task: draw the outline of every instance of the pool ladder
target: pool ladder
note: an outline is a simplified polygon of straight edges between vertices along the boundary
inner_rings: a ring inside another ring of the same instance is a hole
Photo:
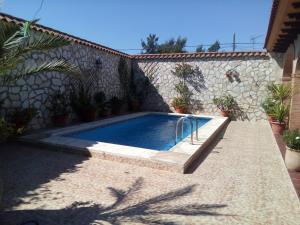
[[[199,140],[198,135],[198,120],[194,117],[191,116],[191,115],[187,115],[183,117],[182,117],[177,121],[176,125],[175,144],[177,143],[178,135],[178,129],[181,122],[181,141],[183,138],[183,130],[184,122],[185,120],[189,120],[190,124],[191,134],[191,144],[193,144],[193,120],[197,121],[196,122],[196,139]]]

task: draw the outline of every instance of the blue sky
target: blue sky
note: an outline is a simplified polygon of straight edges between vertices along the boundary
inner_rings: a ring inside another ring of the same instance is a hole
[[[43,6],[37,16],[42,24],[116,49],[140,49],[141,38],[146,38],[150,32],[158,35],[161,42],[173,37],[187,37],[188,41],[187,45],[192,46],[202,44],[210,44],[217,39],[222,43],[228,43],[232,42],[232,36],[235,31],[237,42],[249,43],[251,37],[263,35],[256,39],[256,42],[262,43],[266,34],[272,2],[272,0],[161,0],[44,0]],[[33,18],[35,13],[41,4],[41,0],[0,0],[2,3],[1,11],[19,17],[30,20]],[[238,50],[248,50],[252,49],[252,45],[239,45]],[[139,50],[125,52],[132,53],[139,53]],[[257,45],[255,48],[260,49],[263,45]],[[196,48],[186,48],[191,52]]]

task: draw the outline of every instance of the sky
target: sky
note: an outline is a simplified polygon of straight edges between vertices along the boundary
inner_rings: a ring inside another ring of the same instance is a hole
[[[39,23],[46,26],[107,46],[116,49],[132,54],[141,52],[141,39],[145,39],[150,33],[158,35],[159,42],[163,42],[173,37],[176,38],[179,36],[188,38],[187,46],[209,45],[216,40],[220,40],[221,44],[232,43],[233,35],[235,31],[237,43],[251,43],[251,38],[256,36],[255,43],[263,43],[267,30],[271,8],[272,0],[160,0],[0,0],[0,11],[18,17],[29,20],[36,18],[40,19]],[[251,44],[237,45],[237,50],[252,50],[253,46]],[[222,45],[222,50],[230,50],[230,45]],[[262,49],[263,44],[256,44],[254,49]],[[191,51],[195,51],[195,47],[187,47],[186,50]]]

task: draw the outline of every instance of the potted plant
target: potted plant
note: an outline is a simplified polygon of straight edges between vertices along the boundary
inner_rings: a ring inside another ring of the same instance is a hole
[[[78,88],[73,88],[70,97],[71,106],[81,121],[86,122],[94,121],[96,118],[97,112],[97,108],[93,105],[92,101],[92,97],[89,89],[84,87],[84,85],[80,84]]]
[[[274,134],[280,134],[282,135],[286,125],[285,122],[286,116],[288,115],[289,111],[289,107],[281,103],[276,103],[272,108],[271,116],[273,116],[275,120],[273,121],[271,121],[271,126]]]
[[[234,108],[235,104],[236,104],[234,99],[233,96],[229,95],[224,95],[226,96],[216,97],[213,100],[213,102],[221,112],[221,115],[225,117],[229,117],[231,112]]]
[[[298,171],[300,171],[300,134],[298,128],[297,130],[289,131],[285,131],[283,137],[284,140],[286,144],[285,162],[288,169]]]
[[[106,97],[104,92],[100,91],[98,92],[96,92],[93,97],[94,99],[95,106],[97,107],[98,114],[99,116],[103,116],[105,108],[106,101]]]
[[[129,97],[129,104],[130,110],[134,112],[138,112],[140,109],[140,101],[138,97],[134,94],[131,94]]]
[[[269,122],[274,121],[275,119],[272,115],[272,111],[274,106],[276,102],[271,98],[270,97],[266,98],[262,103],[261,106],[264,110],[268,117]]]
[[[187,104],[186,100],[182,97],[175,97],[172,102],[171,104],[174,108],[177,113],[181,113],[183,114],[187,113]]]
[[[112,114],[116,115],[120,115],[121,113],[124,102],[120,99],[117,97],[115,96],[111,98],[110,101],[112,112]]]
[[[70,104],[68,96],[66,93],[57,92],[52,96],[50,98],[48,102],[51,104],[48,107],[49,110],[52,115],[52,121],[55,126],[65,126],[67,123],[69,118],[70,110]]]
[[[6,141],[8,137],[10,137],[14,132],[13,126],[4,119],[5,118],[0,117],[0,143],[2,143]]]
[[[27,108],[15,108],[11,116],[11,122],[14,126],[16,133],[20,134],[24,132],[26,129],[28,125],[34,117],[36,117],[38,113],[37,109],[33,107],[29,107]]]

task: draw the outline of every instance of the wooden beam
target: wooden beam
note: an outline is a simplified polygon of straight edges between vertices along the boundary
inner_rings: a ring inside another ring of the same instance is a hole
[[[296,3],[292,3],[293,7],[296,9],[300,8],[300,2],[294,2]]]
[[[292,18],[299,20],[300,18],[300,13],[290,13],[289,12],[288,17],[294,19]]]
[[[297,38],[297,35],[295,34],[279,34],[279,38]]]
[[[299,34],[300,32],[300,28],[284,28],[280,30],[284,33],[295,34]]]
[[[284,25],[287,26],[298,28],[300,27],[300,20],[298,21],[290,21],[284,22]]]

